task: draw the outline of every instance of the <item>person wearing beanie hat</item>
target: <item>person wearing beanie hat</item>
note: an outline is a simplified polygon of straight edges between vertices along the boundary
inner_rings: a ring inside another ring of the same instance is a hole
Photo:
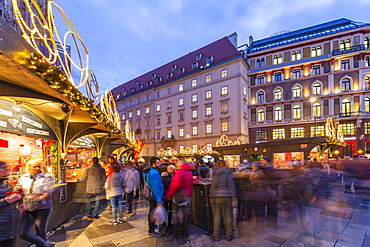
[[[268,162],[266,163],[271,163],[271,159],[267,156],[262,156],[264,157],[260,158],[264,160]],[[262,161],[261,160],[261,162],[262,162]]]

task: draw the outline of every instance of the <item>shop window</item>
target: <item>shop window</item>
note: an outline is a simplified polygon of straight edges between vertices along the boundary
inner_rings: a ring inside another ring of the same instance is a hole
[[[324,126],[311,126],[310,131],[310,135],[311,137],[320,136],[325,136],[325,130]]]
[[[258,113],[257,118],[258,122],[264,122],[265,120],[265,113],[264,109],[259,109],[257,115]]]
[[[278,106],[276,107],[274,113],[275,111],[275,121],[279,121],[282,120],[282,107]]]
[[[292,128],[291,129],[291,138],[304,138],[304,127],[294,127]]]
[[[351,116],[351,103],[350,99],[347,98],[342,101],[341,110],[342,110],[341,115],[342,117],[346,117]]]
[[[256,130],[256,141],[267,140],[268,138],[267,134],[268,134],[267,130]]]
[[[349,78],[344,78],[343,80],[342,78],[341,85],[341,90],[344,91],[350,91],[351,89],[351,83]]]
[[[321,95],[322,91],[322,84],[320,82],[316,82],[312,85],[313,95]]]
[[[263,98],[265,98],[264,95],[265,95],[263,91],[258,91],[257,96],[257,101],[261,103],[262,101],[263,103],[265,99]]]
[[[365,122],[364,125],[364,134],[370,134],[370,122]]]
[[[348,123],[344,124],[339,124],[340,127],[343,133],[343,135],[355,135],[355,124],[353,123]]]
[[[274,92],[274,99],[277,100],[281,100],[282,98],[282,89],[280,88],[276,88]]]
[[[301,118],[301,106],[299,104],[295,104],[297,105],[294,105],[293,110],[293,117],[294,119],[298,119]]]
[[[295,85],[293,88],[293,96],[294,98],[298,98],[301,97],[301,86],[299,85]]]
[[[273,139],[285,139],[285,130],[284,128],[281,128],[277,129],[273,129],[272,133],[273,137]]]

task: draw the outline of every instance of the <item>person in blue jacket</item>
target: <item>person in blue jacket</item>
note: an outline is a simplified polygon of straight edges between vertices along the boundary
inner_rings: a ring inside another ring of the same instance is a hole
[[[150,166],[145,167],[144,170],[143,175],[147,184],[148,184],[152,191],[154,195],[151,199],[148,200],[149,202],[148,225],[149,224],[148,236],[151,237],[159,237],[163,235],[163,231],[162,233],[156,232],[154,231],[155,227],[155,223],[151,222],[150,220],[150,216],[153,209],[158,206],[162,206],[163,204],[163,200],[164,190],[163,185],[160,174],[158,170],[158,169],[160,165],[160,159],[157,157],[153,156],[150,160]],[[161,225],[158,229],[162,229]]]

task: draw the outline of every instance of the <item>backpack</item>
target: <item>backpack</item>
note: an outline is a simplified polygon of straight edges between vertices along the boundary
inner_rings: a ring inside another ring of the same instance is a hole
[[[148,184],[146,182],[146,175],[144,181],[143,193],[144,197],[147,200],[151,200],[149,199],[153,198],[154,194],[152,190]]]

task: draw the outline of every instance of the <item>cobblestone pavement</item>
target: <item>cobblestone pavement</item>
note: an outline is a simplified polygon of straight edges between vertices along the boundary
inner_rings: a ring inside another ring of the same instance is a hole
[[[82,215],[78,215],[57,229],[53,235],[48,239],[55,242],[57,247],[68,246],[82,247],[95,246],[107,247],[120,246],[202,246],[240,246],[273,247],[277,246],[288,247],[326,246],[345,247],[366,247],[370,246],[370,196],[362,196],[342,193],[341,185],[339,183],[337,191],[332,192],[330,199],[320,200],[310,206],[306,206],[306,214],[301,217],[295,205],[279,204],[279,213],[278,226],[272,227],[266,227],[265,231],[261,232],[254,231],[253,226],[247,222],[238,223],[235,229],[235,238],[229,243],[224,237],[218,242],[214,242],[206,233],[206,231],[193,225],[189,225],[189,239],[171,239],[167,234],[159,238],[147,238],[147,222],[148,202],[140,201],[138,206],[137,215],[130,218],[123,224],[113,225],[107,225],[111,217],[111,211],[108,206],[102,213],[100,218],[94,221],[82,220]]]

